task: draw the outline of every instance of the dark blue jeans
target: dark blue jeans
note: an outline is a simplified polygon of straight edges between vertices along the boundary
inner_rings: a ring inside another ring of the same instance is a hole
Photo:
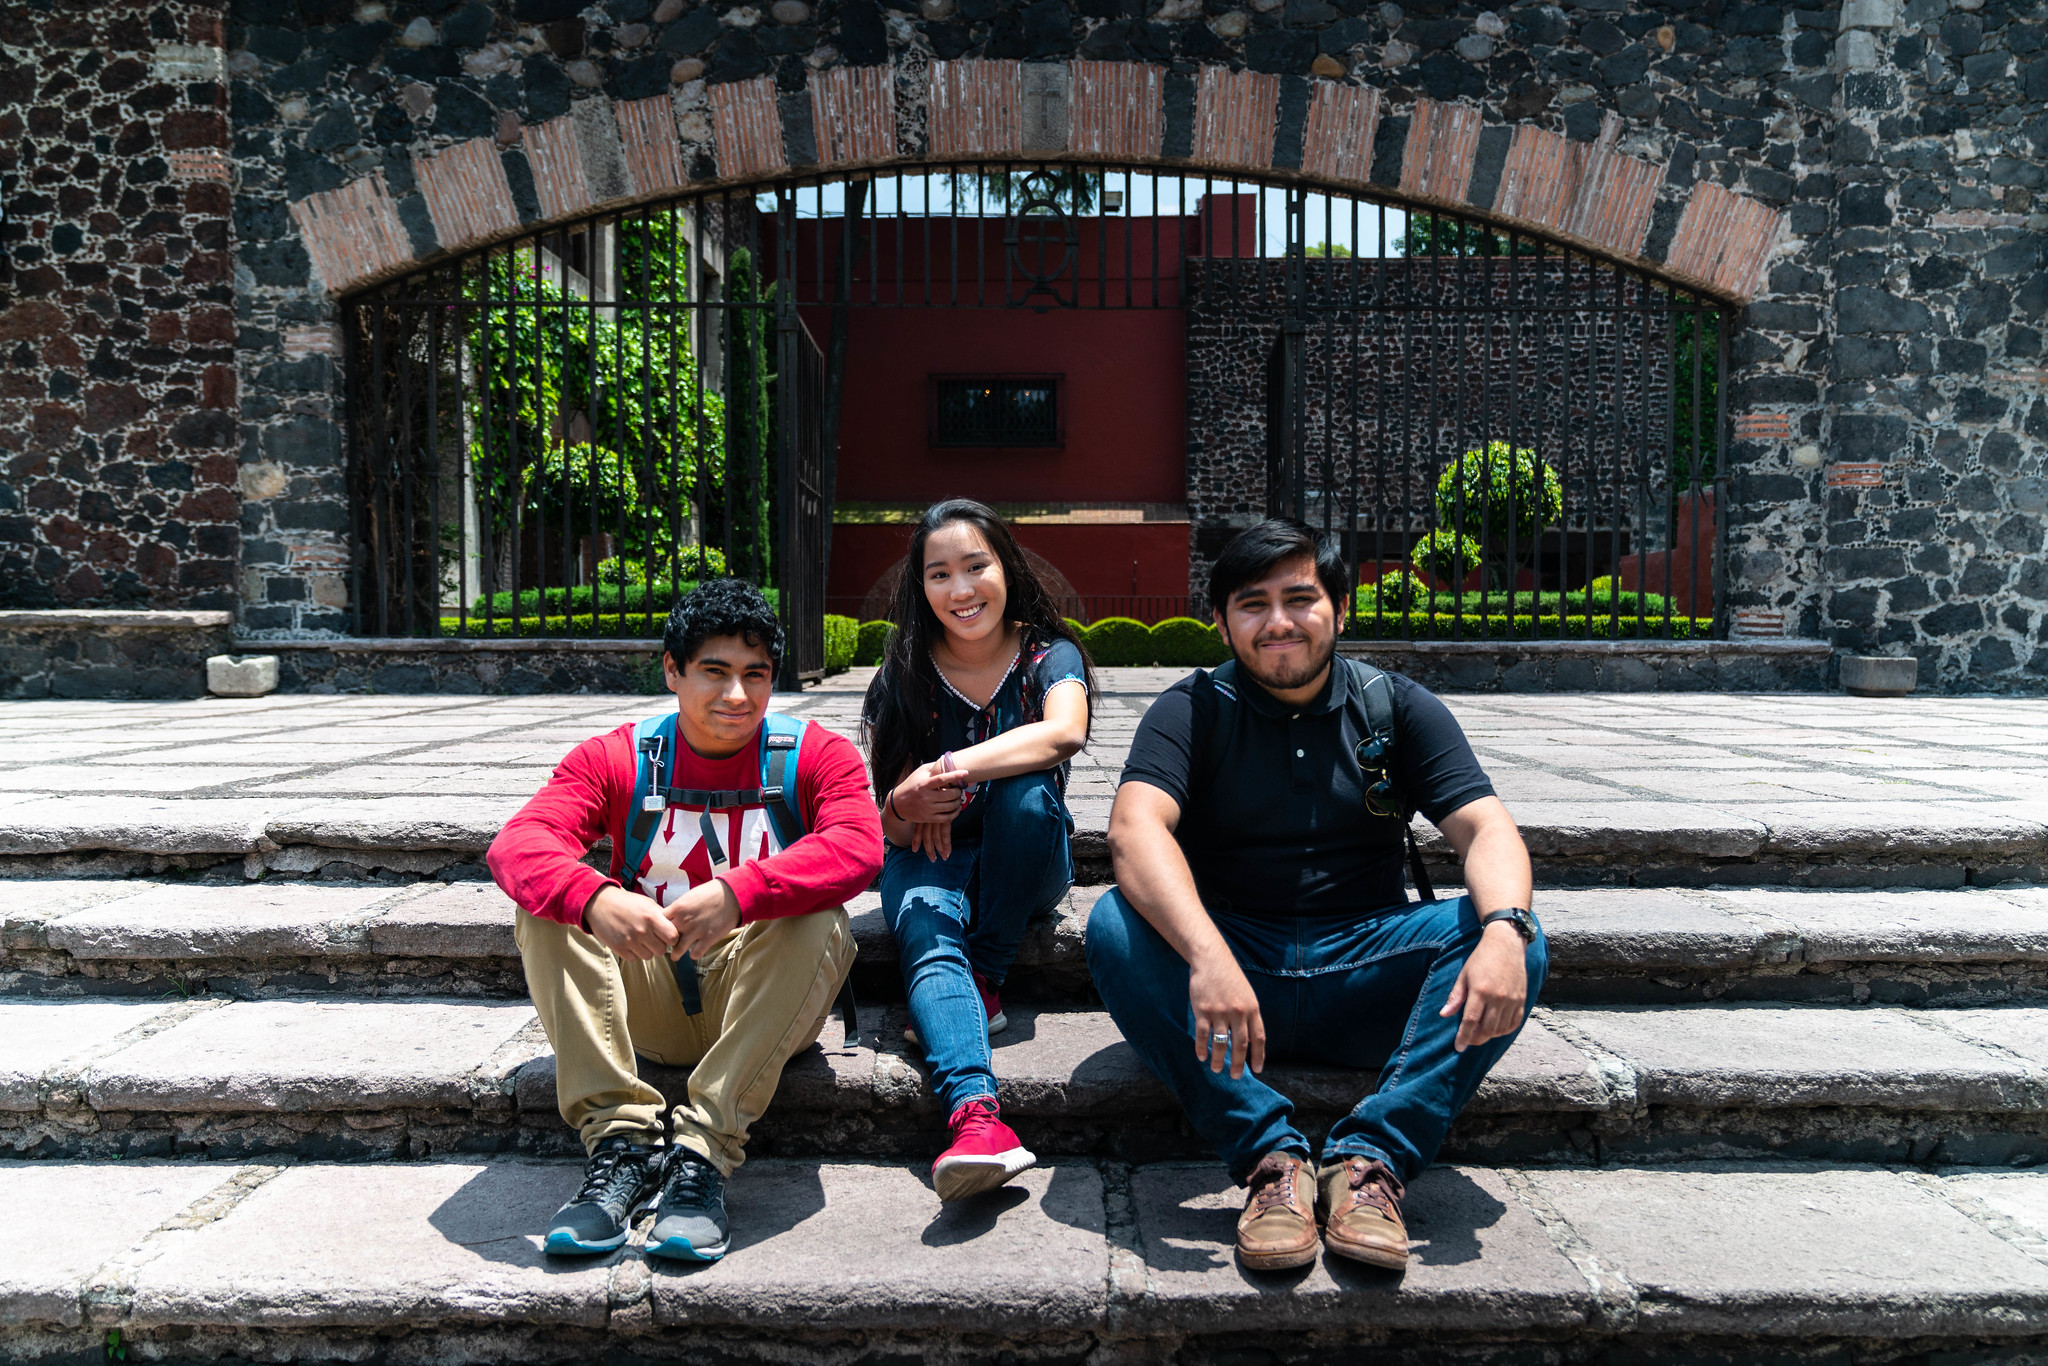
[[[1332,1128],[1323,1148],[1323,1161],[1355,1154],[1379,1158],[1406,1183],[1431,1164],[1453,1120],[1512,1041],[1514,1034],[1457,1053],[1453,1046],[1460,1019],[1438,1016],[1480,936],[1476,912],[1468,897],[1392,908],[1354,918],[1260,918],[1211,914],[1257,996],[1267,1038],[1267,1061],[1307,1061],[1381,1070],[1378,1088]],[[1293,1103],[1247,1069],[1240,1080],[1212,1070],[1194,1052],[1188,963],[1113,887],[1096,901],[1087,925],[1086,950],[1094,982],[1126,1039],[1180,1101],[1194,1127],[1220,1152],[1234,1179],[1242,1184],[1264,1154],[1280,1149],[1311,1157],[1309,1141],[1293,1124]],[[1541,931],[1526,951],[1529,1006],[1534,1007],[1548,967]]]
[[[934,1084],[948,1115],[971,1098],[996,1095],[984,1010],[972,976],[977,971],[997,986],[1005,979],[1031,919],[1055,906],[1071,885],[1070,822],[1051,770],[992,781],[975,799],[985,805],[980,838],[955,840],[950,858],[935,863],[922,852],[890,847],[880,879],[882,911],[898,946],[911,1018],[922,1042]]]

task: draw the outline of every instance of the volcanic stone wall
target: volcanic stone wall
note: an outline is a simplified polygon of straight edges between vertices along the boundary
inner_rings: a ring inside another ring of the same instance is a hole
[[[227,93],[220,10],[190,3],[52,8],[25,3],[0,6],[0,204],[7,218],[0,247],[0,605],[233,608],[239,563],[236,333]]]
[[[1729,599],[1739,632],[1833,637],[1842,647],[1917,652],[1938,687],[2048,687],[2048,490],[2041,184],[2048,133],[2048,16],[2040,0],[1852,0],[1810,7],[1725,0],[1510,0],[885,0],[236,0],[217,32],[203,7],[149,0],[26,0],[7,7],[0,63],[0,186],[8,211],[0,276],[0,340],[10,355],[0,406],[0,595],[12,604],[237,603],[245,632],[311,634],[348,629],[338,291],[583,207],[802,170],[896,163],[942,153],[1079,154],[1263,172],[1480,212],[1637,260],[1744,304],[1729,369]],[[233,198],[198,156],[226,150]],[[230,371],[220,314],[231,281],[235,331]]]

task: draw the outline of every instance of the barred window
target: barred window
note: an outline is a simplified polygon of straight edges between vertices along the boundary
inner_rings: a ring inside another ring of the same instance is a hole
[[[997,447],[1050,447],[1062,444],[1059,404],[1060,376],[934,376],[933,444],[941,446]]]

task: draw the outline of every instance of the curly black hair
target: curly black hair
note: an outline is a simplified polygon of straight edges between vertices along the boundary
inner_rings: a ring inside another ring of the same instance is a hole
[[[739,635],[749,644],[765,648],[773,662],[778,666],[784,650],[785,634],[774,610],[758,588],[742,580],[727,577],[707,581],[676,601],[666,622],[662,643],[680,671],[707,640],[720,636]]]

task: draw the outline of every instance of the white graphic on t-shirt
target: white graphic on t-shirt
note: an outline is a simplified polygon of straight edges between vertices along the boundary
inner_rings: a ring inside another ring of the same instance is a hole
[[[641,892],[665,907],[713,876],[709,852],[704,846],[700,825],[701,808],[670,806],[644,860],[638,879]],[[730,866],[735,868],[746,861],[764,859],[782,850],[764,806],[710,812],[713,828],[725,849]]]

